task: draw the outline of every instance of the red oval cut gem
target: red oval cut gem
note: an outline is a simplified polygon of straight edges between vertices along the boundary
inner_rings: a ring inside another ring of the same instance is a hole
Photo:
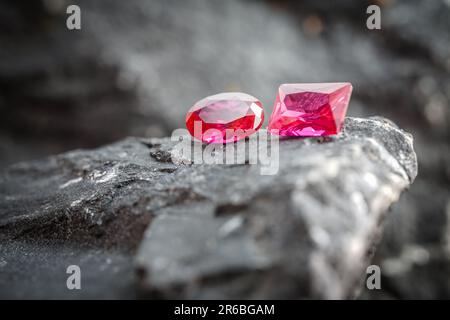
[[[194,137],[206,143],[223,143],[234,142],[244,138],[257,131],[262,125],[264,118],[264,113],[262,104],[259,100],[252,96],[244,93],[229,92],[227,93],[222,93],[207,97],[197,102],[188,112],[186,118],[186,126],[190,134]]]

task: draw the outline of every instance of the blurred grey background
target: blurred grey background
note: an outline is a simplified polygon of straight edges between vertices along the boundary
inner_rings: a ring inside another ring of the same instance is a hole
[[[387,220],[382,242],[374,261],[382,270],[382,290],[364,292],[361,298],[450,298],[450,10],[450,1],[350,0],[333,1],[255,0],[168,1],[118,0],[90,1],[38,0],[32,2],[0,1],[0,163],[3,167],[14,162],[32,159],[77,148],[91,148],[131,135],[155,137],[169,135],[174,128],[184,127],[185,113],[193,103],[205,96],[224,91],[243,91],[260,98],[269,117],[278,86],[282,83],[350,81],[354,87],[349,116],[385,116],[414,135],[419,161],[419,176],[410,190],[393,208]],[[69,4],[78,4],[81,9],[81,30],[69,31],[66,27],[66,9]],[[366,9],[371,3],[381,6],[381,30],[368,30]]]

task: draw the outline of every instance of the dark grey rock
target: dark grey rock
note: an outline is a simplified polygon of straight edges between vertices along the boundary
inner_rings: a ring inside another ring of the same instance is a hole
[[[449,40],[446,32],[450,14],[450,9],[444,1],[410,1],[382,7],[382,31],[370,31],[365,26],[365,9],[369,3],[350,1],[319,3],[315,1],[293,1],[295,11],[261,2],[247,1],[213,1],[208,4],[198,0],[183,2],[170,0],[145,2],[139,0],[98,2],[82,0],[72,1],[82,8],[82,29],[79,33],[65,29],[65,2],[57,0],[47,1],[41,0],[27,6],[14,2],[0,4],[0,40],[3,49],[0,53],[0,109],[5,116],[1,119],[1,162],[8,163],[80,147],[93,147],[130,135],[167,136],[172,129],[182,126],[186,110],[200,98],[222,91],[244,91],[256,96],[270,109],[279,84],[289,82],[350,81],[355,88],[350,116],[381,114],[394,118],[402,127],[420,132],[429,130],[436,131],[448,140],[450,114],[445,106],[449,100],[448,52]],[[311,34],[303,23],[312,16],[316,16],[323,29],[320,34]],[[432,56],[438,57],[439,64],[432,61]]]
[[[355,116],[384,115],[414,135],[420,172],[409,196],[401,200],[388,218],[382,244],[375,259],[380,263],[396,259],[410,265],[402,256],[403,248],[418,246],[432,252],[434,257],[408,270],[420,270],[420,274],[384,273],[382,296],[449,298],[450,256],[448,250],[450,187],[450,107],[449,38],[450,7],[447,1],[380,1],[382,30],[369,30],[365,27],[367,6],[373,1],[208,1],[142,0],[70,1],[82,7],[82,32],[72,32],[65,28],[67,2],[56,0],[38,0],[25,4],[19,1],[0,2],[0,151],[0,166],[81,147],[95,147],[130,135],[167,136],[173,128],[183,126],[184,113],[196,99],[221,91],[242,90],[260,98],[269,112],[277,86],[283,82],[350,81],[355,87],[349,114]],[[316,33],[307,25],[311,18],[320,27]],[[160,170],[175,170],[169,166]]]
[[[0,178],[0,296],[17,298],[35,297],[54,298],[105,297],[120,298],[145,297],[184,298],[341,298],[354,297],[359,288],[382,228],[380,223],[389,207],[412,182],[417,175],[417,165],[411,137],[389,121],[378,118],[347,118],[345,131],[335,137],[326,139],[283,139],[279,145],[279,172],[275,175],[261,175],[261,165],[219,165],[191,164],[188,156],[181,159],[175,142],[168,139],[150,139],[130,138],[102,148],[89,151],[79,150],[37,161],[14,164],[4,170]],[[82,268],[84,288],[75,294],[65,288],[65,267],[78,262]]]

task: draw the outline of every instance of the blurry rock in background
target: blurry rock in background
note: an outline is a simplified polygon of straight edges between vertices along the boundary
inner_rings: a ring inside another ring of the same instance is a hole
[[[375,1],[381,8],[382,30],[367,30],[366,23],[368,1],[199,1],[81,1],[45,0],[30,3],[0,2],[0,164],[4,165],[77,148],[94,147],[129,135],[148,136],[168,136],[174,128],[183,127],[185,112],[196,101],[205,96],[224,91],[244,91],[260,98],[270,114],[278,84],[294,82],[350,81],[355,87],[349,114],[358,116],[381,115],[392,119],[403,128],[414,134],[419,161],[419,175],[411,189],[393,209],[388,219],[383,242],[373,261],[381,266],[383,290],[363,292],[363,298],[450,298],[450,126],[450,1]],[[82,31],[68,31],[65,24],[67,5],[74,3],[81,7]]]

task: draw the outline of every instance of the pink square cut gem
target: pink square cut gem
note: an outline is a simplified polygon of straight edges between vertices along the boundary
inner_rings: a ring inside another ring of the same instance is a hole
[[[352,91],[352,85],[349,83],[303,83],[301,84],[284,84],[279,87],[279,91],[274,105],[274,109],[270,119],[268,129],[271,134],[275,134],[283,136],[302,136],[302,137],[335,135],[340,131],[342,127]]]

